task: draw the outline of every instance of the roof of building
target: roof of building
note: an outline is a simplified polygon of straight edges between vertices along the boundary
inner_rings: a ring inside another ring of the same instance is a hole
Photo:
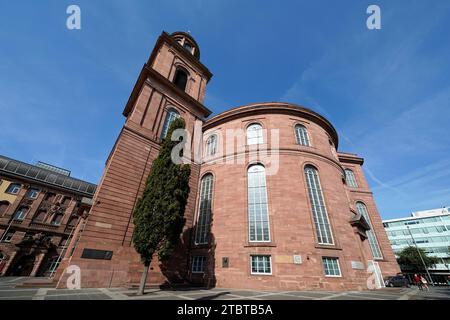
[[[216,115],[206,120],[202,129],[207,130],[221,123],[225,122],[251,114],[274,113],[294,113],[301,114],[302,117],[310,119],[318,123],[328,131],[337,149],[338,146],[338,134],[334,127],[325,117],[310,109],[296,104],[284,102],[259,102],[246,105],[235,107]]]
[[[445,207],[443,208],[435,209],[422,211],[414,212],[412,212],[410,217],[400,218],[390,219],[384,220],[381,222],[385,223],[403,221],[414,220],[423,219],[431,217],[437,217],[441,216],[450,215],[450,207]]]
[[[50,170],[34,165],[29,164],[16,160],[0,155],[0,174],[4,174],[8,176],[18,177],[31,180],[51,186],[68,190],[85,196],[91,197],[94,195],[97,185],[81,180]]]

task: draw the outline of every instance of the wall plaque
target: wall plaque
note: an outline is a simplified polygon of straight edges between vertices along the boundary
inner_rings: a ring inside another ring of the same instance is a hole
[[[228,268],[229,266],[229,258],[227,257],[223,257],[222,260],[222,268]]]
[[[351,261],[352,270],[353,269],[364,270],[365,268],[364,269],[364,264],[362,262],[358,261]]]
[[[82,254],[81,257],[81,258],[88,259],[107,260],[111,260],[113,255],[113,251],[100,250],[92,249],[84,249]]]
[[[294,254],[293,259],[294,264],[302,264],[302,259],[301,255],[295,255]]]

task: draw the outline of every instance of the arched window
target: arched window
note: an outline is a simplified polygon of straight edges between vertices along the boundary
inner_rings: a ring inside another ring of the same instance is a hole
[[[24,220],[25,217],[27,213],[29,208],[24,206],[25,207],[20,207],[16,212],[14,216],[14,219],[17,220]]]
[[[263,132],[262,127],[260,124],[254,123],[256,124],[251,124],[247,129],[247,144],[250,145],[260,144],[264,143],[263,138]]]
[[[345,174],[346,182],[349,187],[357,188],[358,187],[355,176],[353,171],[349,169],[345,169]]]
[[[311,146],[307,130],[305,126],[298,124],[295,126],[295,130],[297,142],[300,145],[307,146]]]
[[[308,193],[312,211],[315,228],[316,230],[317,240],[319,244],[334,244],[330,225],[327,210],[325,204],[323,195],[320,183],[317,169],[312,166],[306,166],[304,171],[308,190]]]
[[[249,240],[257,242],[269,242],[270,240],[269,220],[267,195],[266,180],[266,175],[264,166],[260,165],[253,165],[248,170],[248,209],[249,231]]]
[[[9,206],[9,202],[7,201],[0,201],[0,216],[3,216],[4,212],[5,213]]]
[[[164,139],[166,136],[170,127],[171,123],[176,119],[180,117],[179,113],[175,110],[176,109],[171,108],[169,109],[168,109],[164,123],[163,128],[161,135],[161,139]]]
[[[206,156],[211,156],[215,154],[216,153],[217,145],[217,137],[214,133],[213,135],[209,136],[206,142]]]
[[[211,208],[212,196],[213,182],[213,178],[212,174],[207,174],[201,179],[200,199],[198,217],[196,228],[195,241],[196,244],[204,244],[208,243],[209,239],[210,226],[211,220]]]
[[[370,247],[374,258],[378,259],[382,259],[383,257],[377,240],[375,234],[369,215],[365,204],[361,202],[357,202],[356,205],[357,210],[364,218],[370,227],[370,230],[367,230],[366,232]]]
[[[185,91],[187,83],[188,76],[186,72],[185,71],[181,69],[177,69],[174,77],[173,82],[175,85],[177,87],[183,91]]]

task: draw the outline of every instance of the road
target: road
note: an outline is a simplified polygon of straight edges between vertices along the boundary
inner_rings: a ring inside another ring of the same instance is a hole
[[[0,300],[450,300],[450,287],[431,287],[429,292],[424,291],[420,291],[416,288],[389,288],[373,291],[354,291],[338,292],[316,291],[289,291],[277,292],[231,289],[216,288],[212,289],[198,289],[200,288],[171,290],[151,289],[146,290],[145,296],[135,296],[136,289],[132,290],[125,288],[104,288],[72,290],[47,288],[15,288],[28,278],[12,277],[4,277],[0,279]]]

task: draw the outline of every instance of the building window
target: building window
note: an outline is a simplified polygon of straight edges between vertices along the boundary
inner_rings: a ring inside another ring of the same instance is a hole
[[[20,207],[16,212],[13,219],[21,221],[24,220],[25,217],[28,211],[28,208],[26,207]]]
[[[248,170],[248,208],[249,230],[249,239],[253,242],[270,242],[270,237],[268,207],[265,167],[261,165],[253,165]]]
[[[383,258],[374,230],[365,204],[361,202],[357,202],[356,205],[357,210],[364,218],[369,225],[370,229],[366,231],[367,236],[372,253],[374,258],[377,259],[381,259]]]
[[[247,144],[250,145],[260,144],[264,143],[263,136],[263,130],[261,125],[259,124],[251,124],[247,129]]]
[[[36,199],[38,197],[40,190],[33,188],[29,188],[27,192],[26,197],[30,199]]]
[[[47,215],[47,214],[46,210],[42,209],[40,210],[39,210],[33,219],[33,221],[38,222],[43,222],[45,219]]]
[[[188,52],[192,54],[192,50],[193,48],[191,44],[185,41],[184,45],[183,46]]]
[[[175,85],[175,86],[179,88],[180,90],[185,91],[187,83],[188,76],[186,72],[185,71],[181,69],[177,69],[175,73],[174,79],[173,82]]]
[[[54,202],[52,201],[56,198],[56,194],[52,193],[47,193],[45,197],[45,201],[52,202]]]
[[[328,215],[324,201],[323,195],[319,179],[318,172],[314,167],[310,166],[305,166],[305,178],[307,183],[308,191],[316,232],[317,236],[317,240],[319,244],[325,244],[330,245],[334,244],[330,225]]]
[[[346,182],[349,187],[357,188],[358,187],[355,176],[353,171],[349,169],[345,169],[345,172]]]
[[[271,256],[267,255],[252,255],[251,258],[251,274],[261,274],[270,275],[272,274],[271,263]]]
[[[11,242],[12,239],[15,233],[15,231],[11,231],[9,232],[4,236],[3,241],[5,242],[9,242],[7,243]]]
[[[341,277],[341,272],[339,264],[339,260],[338,258],[330,257],[323,257],[322,260],[325,275],[328,277]]]
[[[13,194],[18,194],[21,188],[21,184],[15,183],[11,183],[6,190],[6,193]]]
[[[206,142],[206,156],[212,156],[216,153],[217,145],[217,137],[216,135],[212,135],[210,136],[209,136]]]
[[[0,201],[0,216],[3,216],[4,212],[5,213],[9,206],[9,202],[7,201]]]
[[[176,109],[171,108],[169,109],[168,109],[164,123],[163,128],[161,135],[161,139],[164,139],[166,136],[170,127],[170,126],[174,120],[180,117],[179,113],[175,110]]]
[[[192,272],[195,273],[203,273],[205,272],[206,262],[207,260],[205,256],[194,256],[192,262]]]
[[[307,130],[305,126],[298,124],[295,126],[295,130],[297,142],[300,145],[307,146],[311,146]]]
[[[63,214],[58,213],[58,214],[55,215],[51,222],[52,225],[59,226],[61,223],[62,217],[63,219]]]
[[[212,187],[213,189],[213,178],[212,174],[207,174],[202,178],[201,182],[200,199],[198,217],[196,228],[195,243],[198,244],[206,244],[209,240],[209,236],[211,217]]]

